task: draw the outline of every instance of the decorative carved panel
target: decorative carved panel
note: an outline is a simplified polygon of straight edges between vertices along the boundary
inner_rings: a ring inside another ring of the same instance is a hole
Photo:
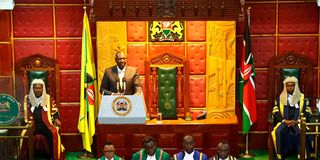
[[[241,11],[240,4],[240,0],[91,0],[90,6],[91,4],[90,16],[93,20],[97,21],[118,20],[155,20],[153,19],[162,20],[175,19],[198,20],[204,20],[202,19],[211,20],[236,20]]]

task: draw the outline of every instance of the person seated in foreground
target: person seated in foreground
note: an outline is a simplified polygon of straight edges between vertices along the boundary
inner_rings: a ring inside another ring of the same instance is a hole
[[[104,155],[98,160],[123,160],[123,159],[115,154],[115,148],[112,142],[107,142],[104,144],[103,153]]]
[[[195,147],[195,143],[193,137],[190,135],[186,135],[185,137],[184,135],[182,146],[183,144],[183,151],[179,152],[172,157],[173,160],[208,160],[208,159],[207,155],[201,152],[200,152],[193,147]]]
[[[218,146],[217,147],[217,152],[218,154],[210,158],[209,160],[236,160],[238,159],[230,155],[230,146],[228,142],[223,140],[224,141],[219,142]]]
[[[157,147],[157,145],[154,138],[150,136],[148,136],[144,138],[142,142],[144,148],[137,152],[133,154],[132,159],[133,160],[170,160],[170,158],[169,154],[161,149],[162,148]]]

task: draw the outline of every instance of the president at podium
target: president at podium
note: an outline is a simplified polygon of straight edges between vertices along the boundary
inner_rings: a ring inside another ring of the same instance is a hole
[[[123,52],[119,51],[117,51],[115,58],[116,64],[118,64],[109,68],[105,69],[104,75],[101,84],[100,89],[100,93],[103,95],[140,95],[142,90],[140,77],[139,76],[137,68],[129,66],[126,65],[126,57]]]
[[[100,88],[100,92],[102,95],[102,97],[99,109],[98,120],[100,124],[144,124],[146,119],[146,112],[144,99],[142,95],[142,87],[137,68],[128,66],[126,64],[126,58],[123,52],[116,52],[115,60],[117,65],[106,69],[104,74]]]

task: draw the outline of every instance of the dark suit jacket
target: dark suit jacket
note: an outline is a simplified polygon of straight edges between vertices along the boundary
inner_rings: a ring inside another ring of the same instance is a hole
[[[101,95],[104,91],[104,94],[109,95],[110,95],[113,93],[117,93],[117,82],[119,82],[119,80],[117,66],[115,66],[105,69],[104,75],[102,80],[100,88],[100,91]],[[142,90],[141,80],[140,80],[137,68],[133,67],[127,65],[124,77],[126,84],[126,88],[125,95],[133,95],[133,94],[141,92]]]

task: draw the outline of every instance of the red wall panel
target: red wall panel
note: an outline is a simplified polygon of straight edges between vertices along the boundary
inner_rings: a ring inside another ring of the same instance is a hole
[[[256,70],[255,87],[256,85],[256,99],[259,100],[264,100],[268,99],[268,87],[267,87],[269,82],[267,81],[269,81],[268,76],[268,71],[264,71]]]
[[[16,62],[22,58],[24,58],[35,54],[39,54],[47,56],[51,58],[55,58],[54,57],[53,40],[15,40],[14,44],[15,54],[15,62]]]
[[[133,66],[138,68],[139,74],[144,75],[145,73],[145,62],[146,58],[147,48],[146,44],[128,44],[127,49],[127,61],[128,65]]]
[[[251,21],[250,27],[251,31],[250,30],[251,34],[260,33],[275,33],[276,25],[276,13],[275,15],[276,5],[274,4],[252,4],[251,7],[252,7],[250,19]],[[242,34],[244,33],[239,33]]]
[[[13,88],[12,77],[4,77],[0,76],[0,85],[1,83],[0,92],[2,94],[7,94],[13,96],[14,96],[13,93]]]
[[[10,16],[10,12],[8,11],[0,11],[0,29],[1,27],[0,34],[0,41],[9,41],[10,39],[11,31]]]
[[[269,106],[268,102],[259,102],[259,100],[256,104],[257,112],[257,122],[253,124],[252,129],[253,130],[263,131],[267,131],[268,129],[269,122],[268,121],[268,115],[271,114],[267,112],[270,111],[272,111],[273,106]]]
[[[11,76],[12,74],[12,58],[11,45],[9,44],[0,44],[0,76]]]
[[[61,70],[67,69],[72,70],[77,70],[81,69],[81,40],[57,40],[57,59]]]
[[[60,91],[61,101],[64,102],[80,102],[80,73],[70,72],[62,72],[60,75],[61,84],[60,85]]]
[[[57,36],[60,37],[66,37],[81,36],[82,34],[82,24],[84,11],[82,6],[77,7],[71,6],[73,7],[56,7],[56,16]]]
[[[279,33],[318,33],[319,25],[319,7],[314,3],[299,3],[297,4],[279,4]]]
[[[272,57],[274,57],[276,51],[275,46],[275,37],[252,37],[251,39],[252,51],[254,58],[254,64],[256,68],[260,67],[267,68],[269,67],[269,61],[270,61]],[[240,59],[239,57],[238,59]]]
[[[313,60],[313,65],[316,66],[317,66],[318,62],[318,37],[279,37],[279,54],[285,54],[289,52],[293,52],[301,54],[306,56]]]
[[[202,42],[206,41],[206,22],[204,21],[187,21],[186,24],[186,41],[198,42]]]
[[[190,107],[204,107],[206,104],[206,78],[204,77],[192,77],[191,75],[190,80],[190,96],[189,94],[190,100]]]
[[[205,74],[206,72],[206,45],[204,44],[187,44],[187,59],[189,59],[189,68],[190,74]]]
[[[146,22],[144,21],[128,21],[127,24],[127,41],[130,42],[145,42],[146,40]]]
[[[52,7],[25,7],[17,6],[13,11],[13,18],[14,24],[13,22],[14,36],[17,37],[44,37],[53,36],[53,11]]]
[[[79,104],[60,104],[60,108],[59,112],[61,121],[61,132],[64,133],[77,133],[79,132],[77,128],[78,123],[79,113],[80,108]]]

